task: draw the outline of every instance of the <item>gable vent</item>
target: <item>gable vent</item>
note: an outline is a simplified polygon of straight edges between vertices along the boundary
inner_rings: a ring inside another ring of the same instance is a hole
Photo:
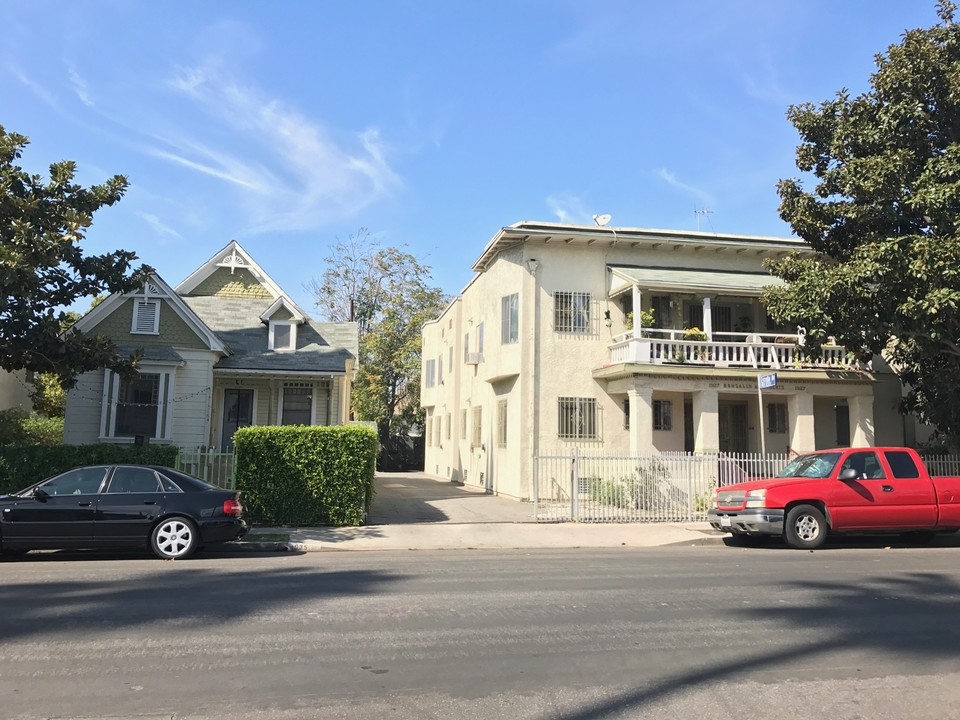
[[[158,332],[159,316],[159,302],[154,300],[135,300],[133,331],[135,333],[146,333],[153,334]]]

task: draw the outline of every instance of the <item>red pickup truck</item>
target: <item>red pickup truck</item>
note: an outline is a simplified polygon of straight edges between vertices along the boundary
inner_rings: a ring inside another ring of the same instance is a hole
[[[711,526],[741,540],[764,536],[782,536],[787,544],[797,549],[812,549],[823,545],[829,533],[953,532],[960,528],[960,477],[931,477],[919,455],[913,450],[901,447],[827,449],[799,456],[789,463],[776,477],[752,480],[717,488],[714,497],[714,505],[708,513]]]

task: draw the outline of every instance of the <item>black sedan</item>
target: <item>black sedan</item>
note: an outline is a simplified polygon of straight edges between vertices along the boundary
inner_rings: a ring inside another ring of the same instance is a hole
[[[13,555],[36,549],[148,547],[161,559],[186,558],[203,545],[240,539],[247,531],[238,492],[222,490],[191,476],[167,467],[135,465],[98,465],[75,468],[42,481],[22,491],[0,498],[0,554]]]

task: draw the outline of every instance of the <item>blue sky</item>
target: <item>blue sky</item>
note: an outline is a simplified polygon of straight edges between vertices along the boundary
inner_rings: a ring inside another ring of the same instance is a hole
[[[590,223],[594,213],[611,213],[613,226],[696,230],[699,215],[701,230],[788,237],[791,229],[777,217],[776,180],[799,175],[793,161],[798,136],[784,116],[790,103],[827,100],[840,88],[864,91],[877,53],[898,42],[904,30],[937,22],[935,0],[515,0],[282,1],[0,0],[0,26],[5,28],[0,55],[0,125],[31,137],[21,165],[42,175],[53,160],[77,160],[79,181],[87,185],[124,173],[132,183],[122,202],[98,212],[83,248],[94,253],[129,248],[174,285],[234,238],[310,313],[319,316],[304,285],[321,274],[333,244],[365,227],[383,244],[403,247],[433,268],[433,283],[454,295],[470,281],[472,263],[499,227],[524,220]]]

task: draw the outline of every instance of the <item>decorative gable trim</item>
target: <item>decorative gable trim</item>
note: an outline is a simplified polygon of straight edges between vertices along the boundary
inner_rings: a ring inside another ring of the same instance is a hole
[[[265,323],[269,321],[281,308],[285,308],[289,312],[291,316],[290,320],[300,324],[304,323],[307,320],[305,316],[296,305],[288,301],[286,297],[279,297],[260,316],[260,320]]]
[[[291,305],[295,305],[292,300],[280,287],[251,257],[234,239],[227,245],[215,254],[205,263],[176,287],[176,292],[181,295],[190,295],[202,282],[208,278],[220,268],[228,268],[233,272],[238,269],[247,270],[267,291],[274,298],[285,298]]]
[[[139,309],[144,305],[155,303],[154,329],[151,334],[159,334],[160,305],[162,300],[192,329],[211,351],[229,354],[227,347],[220,339],[176,293],[159,275],[152,274],[140,289],[126,294],[115,293],[87,313],[67,331],[88,332],[117,309],[125,302],[134,301],[133,326],[130,332],[144,334],[143,330],[138,330],[138,320],[142,320],[145,328],[147,316],[142,314],[151,311]]]

